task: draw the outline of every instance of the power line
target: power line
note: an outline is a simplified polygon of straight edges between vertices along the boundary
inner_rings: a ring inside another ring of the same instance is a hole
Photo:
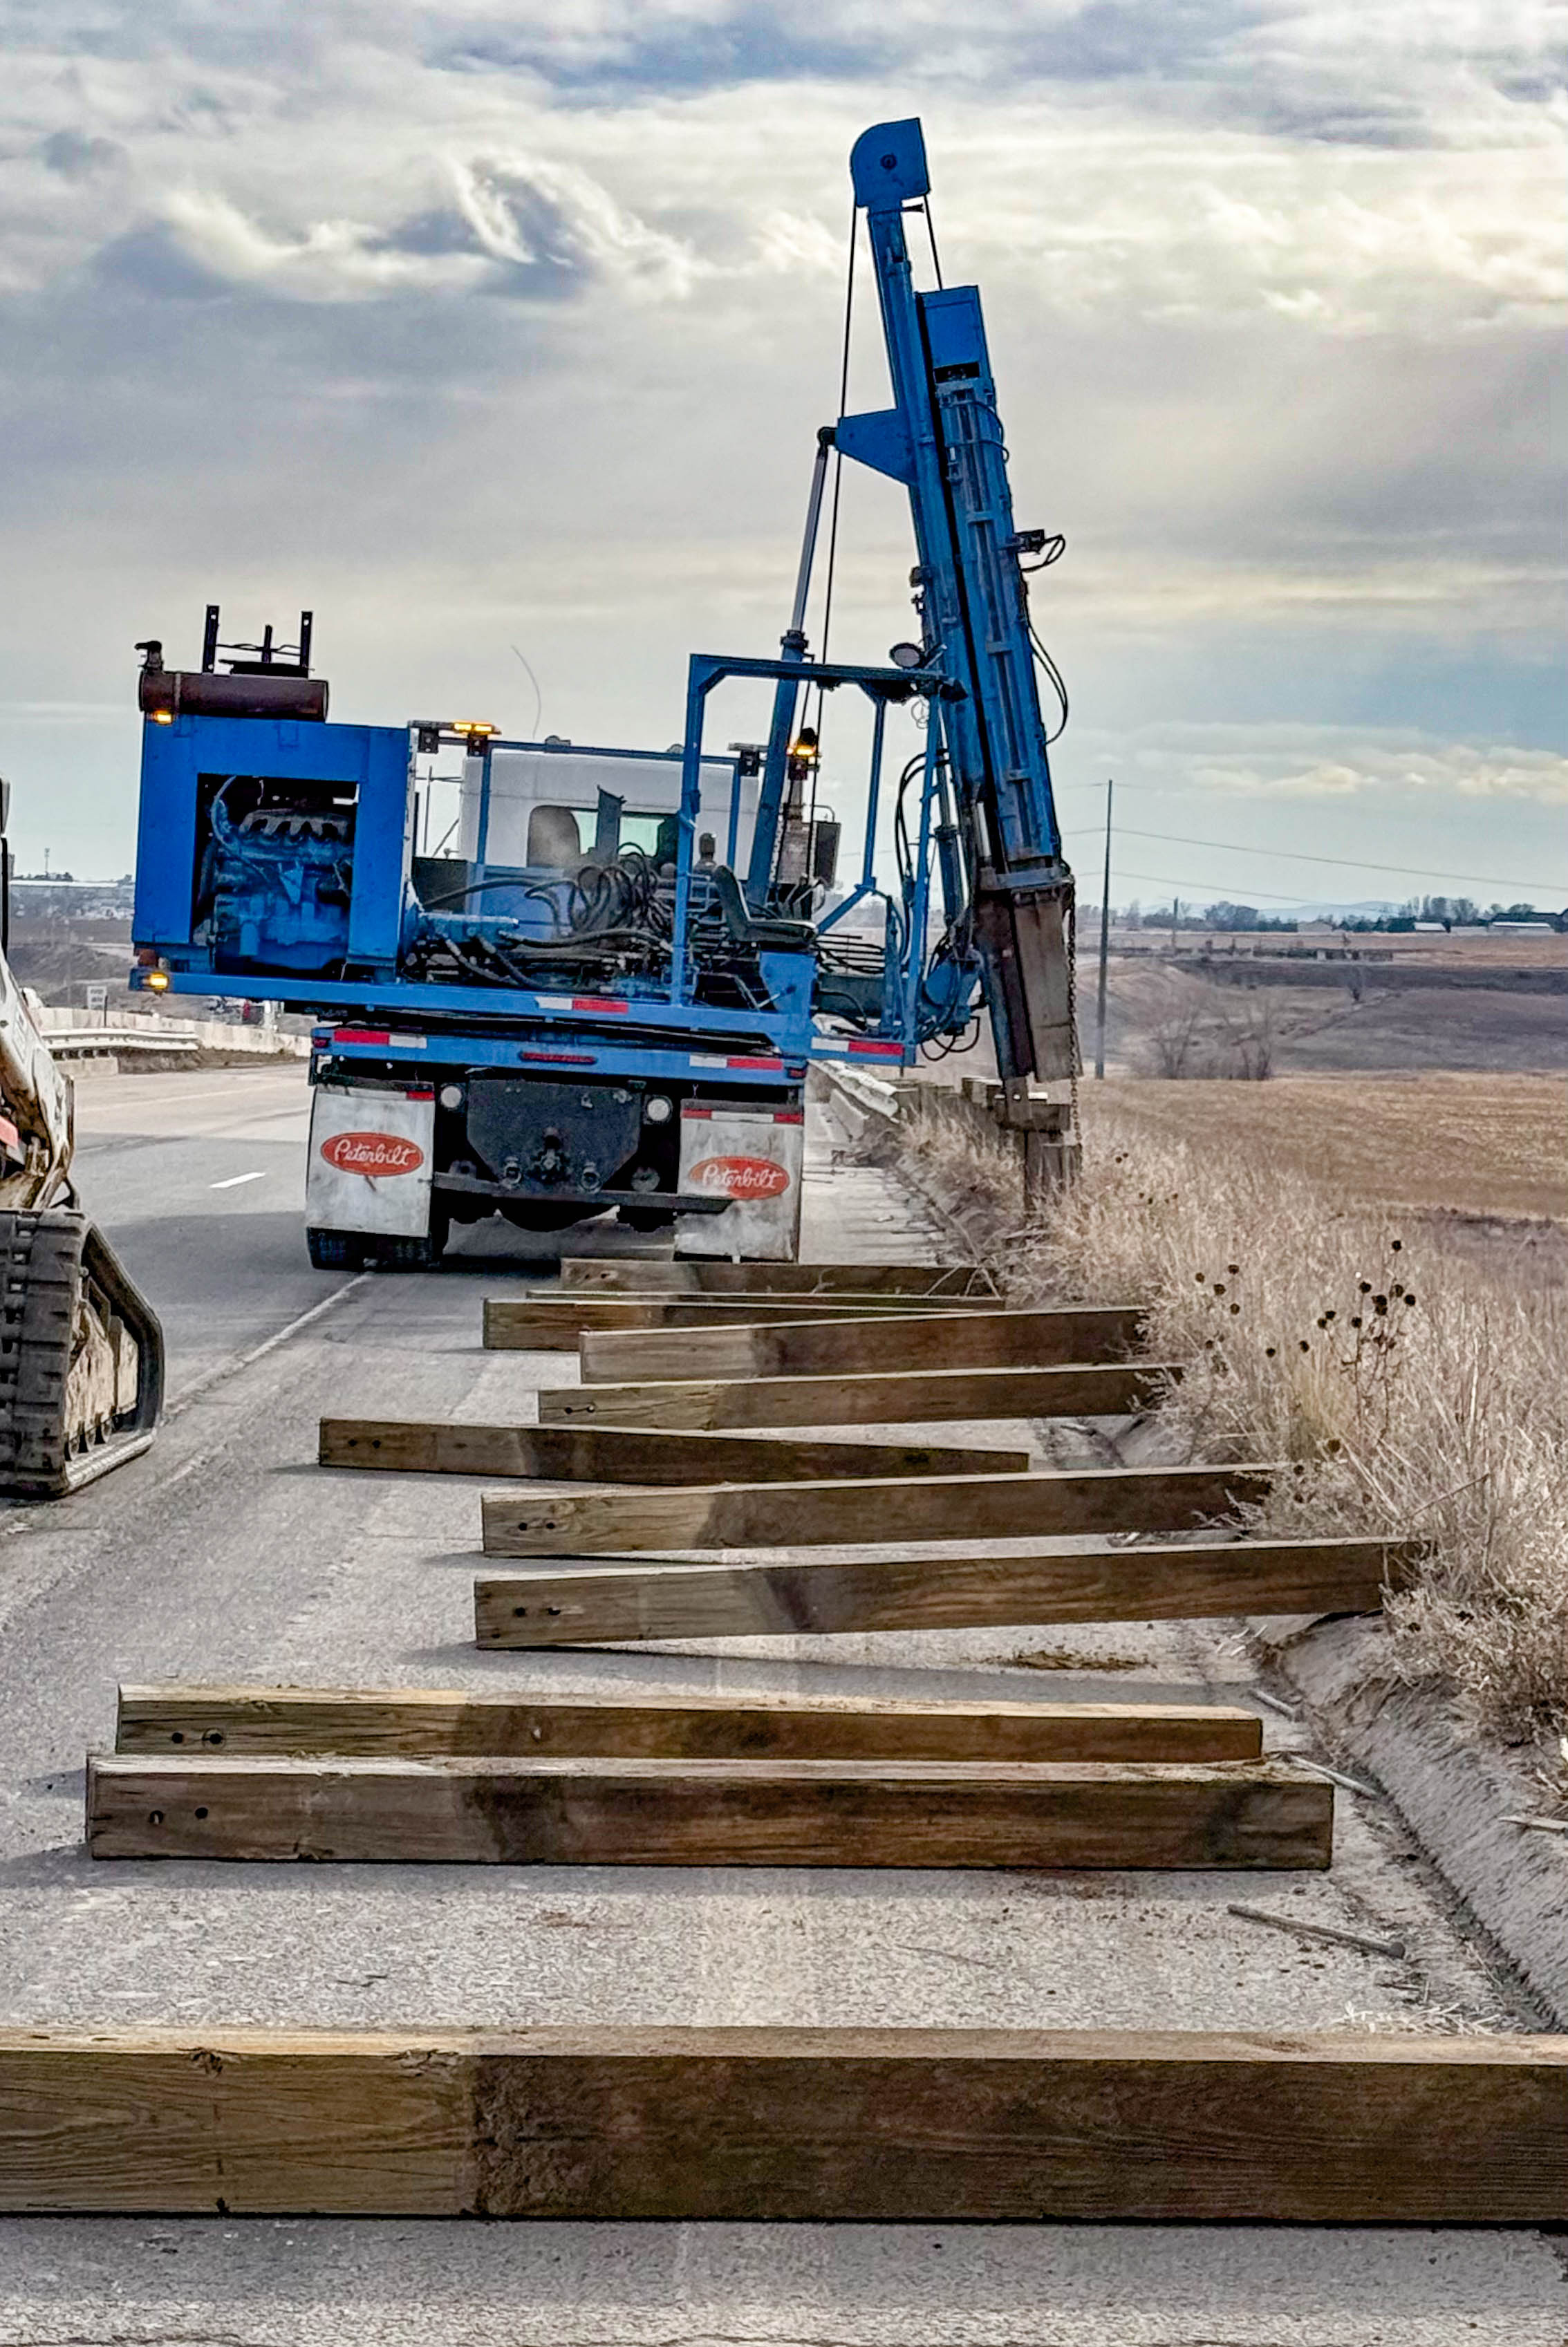
[[[1192,786],[1181,782],[1142,783],[1121,781],[1118,787],[1148,794],[1182,796],[1189,794]],[[1418,824],[1430,828],[1430,816],[1425,810],[1378,808],[1379,824]],[[1053,794],[1057,798],[1099,791],[1098,784],[1067,784],[1055,786]],[[1357,868],[1382,870],[1393,873],[1421,870],[1419,866],[1364,865]],[[1269,853],[1289,857],[1301,852],[1280,849],[1244,849],[1244,852]],[[1539,886],[1535,881],[1524,882],[1504,879],[1482,884],[1506,886]],[[1230,848],[1238,843],[1189,842],[1183,838],[1179,844],[1210,845]],[[1269,794],[1255,794],[1255,804],[1266,804]],[[1420,876],[1454,877],[1451,874],[1423,873]],[[1177,835],[1142,834],[1146,837],[1173,838]]]
[[[1457,882],[1464,878],[1468,885],[1529,888],[1540,893],[1544,887],[1568,897],[1568,882],[1550,883],[1504,876],[1462,875],[1453,871],[1439,871],[1405,865],[1390,866],[1362,859],[1354,859],[1231,842],[1217,842],[1178,835],[1166,835],[1120,825],[1119,835],[1143,838],[1165,844],[1185,845],[1219,852],[1236,852],[1401,876],[1413,876]]]
[[[1225,891],[1207,882],[1200,883],[1172,878],[1168,876],[1140,874],[1122,866],[1118,867],[1119,878],[1138,880],[1168,892],[1191,890],[1194,902],[1207,895],[1210,902],[1242,900],[1228,898]],[[1284,904],[1299,905],[1301,898],[1283,892],[1255,888],[1248,891],[1249,896]]]

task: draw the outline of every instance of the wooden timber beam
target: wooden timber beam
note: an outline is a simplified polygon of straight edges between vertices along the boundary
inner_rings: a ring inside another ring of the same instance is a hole
[[[1233,1761],[1256,1758],[1262,1751],[1262,1724],[1256,1712],[1218,1705],[917,1701],[877,1697],[681,1695],[590,1696],[482,1693],[456,1690],[170,1685],[119,1688],[117,1748],[123,1753],[434,1758],[809,1758],[1025,1761]]]
[[[690,1257],[673,1260],[566,1258],[559,1268],[562,1286],[647,1294],[661,1292],[727,1295],[900,1295],[924,1297],[993,1296],[989,1278],[975,1266],[953,1265],[733,1262]]]
[[[1039,1625],[1065,1623],[1229,1617],[1257,1614],[1377,1612],[1385,1584],[1399,1584],[1421,1544],[1376,1540],[1319,1540],[1144,1544],[1069,1553],[729,1566],[635,1563],[534,1572],[476,1583],[477,1638],[481,1646],[519,1648],[724,1636]]]
[[[1561,2224],[1568,2214],[1568,2037],[1111,2031],[553,2027],[505,2031],[275,2032],[202,2028],[12,2028],[0,2034],[0,2209],[14,2213],[326,2215],[614,2220]]]
[[[374,1862],[897,1868],[1326,1869],[1331,1861],[1333,1787],[1277,1759],[1231,1763],[1068,1763],[466,1758],[439,1759],[159,1758],[110,1754],[87,1760],[87,1841],[92,1857]]]
[[[692,1328],[711,1330],[757,1324],[808,1322],[850,1317],[898,1318],[939,1313],[958,1315],[978,1309],[995,1299],[957,1296],[938,1303],[929,1297],[893,1294],[804,1296],[800,1295],[610,1294],[575,1288],[548,1294],[484,1299],[483,1342],[486,1349],[571,1350],[585,1332],[623,1333]]]
[[[1182,1530],[1230,1513],[1237,1504],[1265,1497],[1278,1470],[1234,1465],[833,1481],[797,1483],[486,1493],[481,1501],[485,1554],[534,1556],[698,1548],[710,1549],[1077,1535],[1116,1532]]]
[[[580,1341],[581,1376],[592,1382],[721,1378],[1093,1363],[1119,1359],[1135,1349],[1143,1311],[1137,1306],[996,1311],[976,1308],[932,1314],[892,1315],[681,1330],[585,1331]]]
[[[835,1478],[902,1478],[909,1475],[1027,1471],[1030,1460],[1027,1450],[792,1440],[700,1432],[623,1430],[613,1426],[477,1426],[452,1422],[322,1419],[319,1460],[325,1467],[512,1477],[648,1486],[813,1481]]]
[[[554,1425],[599,1423],[627,1427],[707,1430],[828,1425],[927,1424],[950,1420],[1120,1416],[1149,1408],[1165,1383],[1180,1377],[1178,1364],[1117,1363],[1049,1368],[897,1371],[867,1375],[827,1375],[600,1385],[542,1390],[538,1397],[540,1422]]]

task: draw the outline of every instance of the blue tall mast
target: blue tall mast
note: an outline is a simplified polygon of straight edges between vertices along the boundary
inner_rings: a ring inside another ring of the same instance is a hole
[[[907,485],[919,562],[913,575],[927,662],[963,689],[939,704],[948,786],[958,815],[959,842],[1000,1075],[1010,1094],[1027,1092],[1029,1079],[1070,1077],[1076,1070],[1067,932],[1073,881],[1061,854],[1020,557],[1040,549],[1044,533],[1016,530],[1003,440],[977,287],[916,291],[905,221],[928,194],[929,178],[918,120],[873,127],[856,141],[850,162],[856,205],[866,212],[893,392],[890,409],[840,419],[835,438],[839,451]]]

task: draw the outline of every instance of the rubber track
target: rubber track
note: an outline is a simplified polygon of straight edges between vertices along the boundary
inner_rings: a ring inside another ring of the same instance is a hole
[[[0,1494],[37,1499],[62,1496],[147,1448],[161,1410],[164,1342],[157,1317],[87,1216],[72,1209],[52,1209],[0,1213]],[[83,1292],[100,1292],[103,1304],[125,1323],[139,1349],[138,1391],[135,1410],[121,1414],[108,1437],[75,1449],[67,1421],[67,1397],[77,1312]]]
[[[82,1260],[86,1219],[67,1214],[14,1213],[0,1215],[0,1490],[16,1481],[55,1481],[66,1475],[69,1455],[65,1419],[65,1400],[77,1307],[83,1283]]]

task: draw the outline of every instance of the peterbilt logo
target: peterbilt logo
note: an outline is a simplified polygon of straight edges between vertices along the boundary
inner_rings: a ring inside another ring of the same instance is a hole
[[[687,1178],[699,1189],[723,1192],[736,1200],[759,1200],[777,1196],[790,1186],[792,1176],[784,1167],[772,1161],[750,1156],[717,1156],[705,1159],[693,1165]]]
[[[383,1132],[354,1131],[334,1135],[322,1143],[319,1155],[335,1170],[369,1176],[401,1175],[415,1173],[425,1163],[425,1153],[414,1141]]]

